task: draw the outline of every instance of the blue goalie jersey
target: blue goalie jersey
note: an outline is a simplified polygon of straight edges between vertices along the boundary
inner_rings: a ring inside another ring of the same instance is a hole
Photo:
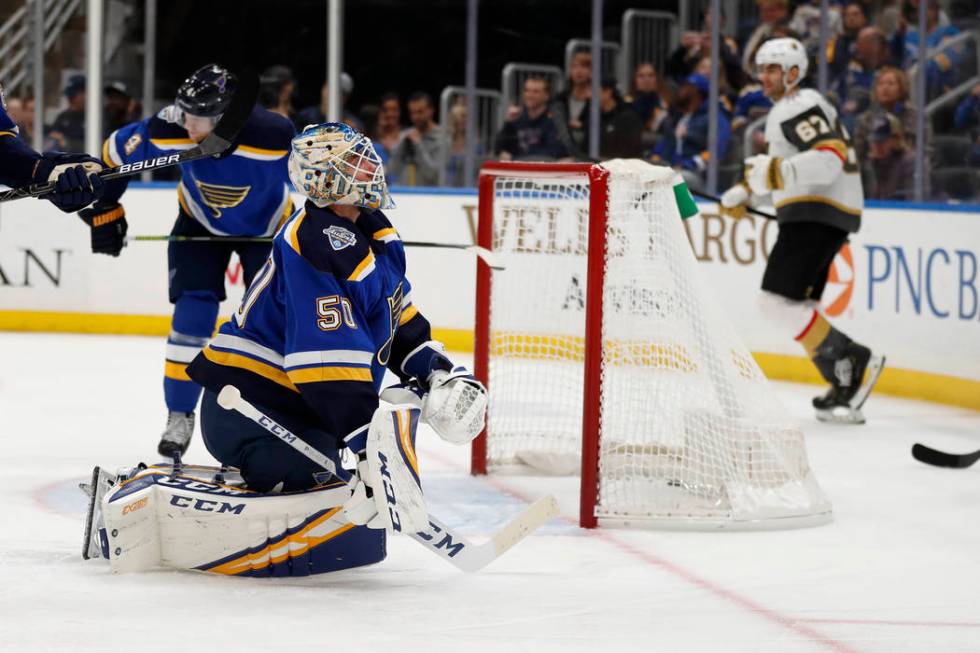
[[[338,450],[346,438],[368,424],[378,404],[378,397],[386,368],[405,379],[425,373],[402,368],[405,360],[431,340],[430,325],[411,302],[411,286],[405,276],[405,253],[399,236],[382,211],[362,211],[355,223],[308,202],[277,233],[269,259],[252,282],[237,312],[187,369],[189,377],[216,393],[226,384],[236,385],[248,401],[276,409],[294,418],[293,427],[316,426],[335,438]]]
[[[287,165],[291,139],[294,135],[293,125],[286,118],[256,106],[229,152],[217,158],[203,158],[180,165],[181,179],[178,188],[178,198],[182,210],[215,235],[252,236],[270,236],[292,211],[289,189]],[[178,153],[197,146],[184,128],[164,118],[172,108],[168,107],[156,116],[115,130],[104,142],[102,155],[105,162],[112,166]],[[106,200],[117,201],[126,188],[124,184],[106,190]]]

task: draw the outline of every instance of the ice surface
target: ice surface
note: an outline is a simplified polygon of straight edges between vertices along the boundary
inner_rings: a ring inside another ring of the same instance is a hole
[[[564,514],[477,575],[464,575],[408,540],[392,540],[388,560],[376,566],[333,575],[299,579],[241,579],[175,571],[113,576],[103,562],[80,560],[84,499],[76,487],[97,463],[112,466],[156,460],[155,445],[165,420],[162,398],[163,339],[0,333],[0,488],[0,651],[208,650],[323,651],[341,647],[358,651],[672,651],[860,651],[865,652],[980,651],[980,467],[964,471],[929,468],[913,460],[908,451],[915,441],[956,452],[980,449],[980,413],[875,395],[867,402],[865,427],[815,423],[807,407],[816,387],[777,384],[778,393],[806,433],[811,464],[835,508],[835,522],[823,527],[790,531],[695,533],[576,528],[578,483],[573,479],[500,476],[479,479],[467,476],[468,452],[423,433],[419,455],[431,511],[476,539],[484,537],[533,498],[550,491],[558,496]],[[185,460],[212,463],[197,433]]]

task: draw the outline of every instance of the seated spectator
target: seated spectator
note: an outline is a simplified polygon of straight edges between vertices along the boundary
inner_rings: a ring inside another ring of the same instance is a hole
[[[267,68],[262,72],[259,79],[260,83],[259,102],[264,108],[281,115],[295,122],[294,110],[292,102],[296,89],[296,83],[290,68],[283,65],[275,65]]]
[[[579,158],[584,158],[588,146],[587,135],[583,127],[588,112],[587,108],[591,94],[591,74],[592,60],[590,51],[583,49],[575,52],[571,61],[569,78],[566,88],[556,96],[550,108],[550,112],[559,130],[559,136],[568,152]]]
[[[455,187],[462,187],[473,184],[474,180],[466,178],[465,173],[467,109],[465,96],[460,96],[450,109],[447,127],[448,137],[446,163],[446,186]],[[485,156],[485,148],[481,138],[477,135],[475,164],[478,166]]]
[[[838,80],[845,73],[850,62],[855,58],[857,47],[857,41],[862,30],[868,26],[868,18],[864,6],[861,2],[849,2],[844,8],[842,18],[842,33],[833,37],[827,47],[827,57],[831,80]]]
[[[325,82],[321,89],[320,104],[306,107],[295,116],[294,123],[299,131],[303,129],[308,125],[325,123],[329,100],[329,84]],[[354,129],[363,133],[364,129],[362,122],[358,117],[346,108],[353,89],[353,80],[346,72],[342,72],[340,76],[341,96],[341,121]]]
[[[957,106],[954,116],[954,125],[956,130],[962,132],[971,131],[974,138],[974,143],[967,159],[967,165],[980,166],[980,118],[980,83],[972,88],[972,91]]]
[[[434,106],[431,96],[420,91],[412,94],[408,100],[408,111],[412,126],[402,134],[391,155],[391,173],[401,184],[413,186],[436,186],[439,182],[443,143],[443,130],[434,120]]]
[[[601,159],[626,158],[639,158],[643,147],[641,143],[643,124],[638,115],[626,104],[616,88],[616,80],[612,78],[603,78],[600,87],[600,132],[599,153]],[[586,123],[586,132],[589,124]]]
[[[681,36],[681,44],[671,55],[665,65],[665,74],[679,83],[695,72],[696,65],[705,57],[711,58],[711,13],[702,11],[701,17],[702,31],[684,32]],[[721,34],[721,56],[723,64],[723,78],[731,87],[736,88],[742,85],[744,77],[741,67],[738,47],[734,39]],[[725,19],[725,14],[722,10],[722,24]]]
[[[386,150],[386,156],[390,155],[401,138],[403,130],[401,122],[400,99],[397,93],[387,92],[380,97],[380,111],[378,115],[377,133],[374,141],[376,145]]]
[[[766,40],[772,37],[774,28],[785,24],[789,19],[789,5],[788,0],[756,0],[759,11],[759,24],[746,41],[742,54],[742,69],[744,74],[750,78],[754,76],[754,59],[757,48]]]
[[[656,147],[654,160],[671,166],[681,171],[690,188],[697,190],[704,190],[709,150],[708,138],[709,130],[709,114],[707,102],[709,90],[709,82],[704,76],[695,74],[688,77],[679,89],[670,116],[664,123],[664,137]],[[731,135],[730,124],[724,109],[718,111],[718,158],[723,159],[728,147]]]
[[[52,149],[69,152],[83,152],[85,148],[85,122],[86,80],[84,75],[75,75],[70,77],[63,92],[68,102],[68,107],[58,115],[48,131],[48,138],[45,149]]]
[[[970,94],[966,95],[962,101],[957,106],[954,116],[954,125],[957,131],[971,130],[977,128],[980,123],[980,84],[976,84],[973,88]]]
[[[141,119],[139,103],[132,96],[127,87],[122,81],[114,81],[104,87],[104,100],[103,129],[105,137],[120,128]]]
[[[658,74],[652,63],[642,62],[636,66],[631,86],[631,93],[625,100],[643,122],[645,132],[655,133],[666,115],[667,104],[661,96]]]
[[[814,55],[820,45],[821,7],[821,0],[811,0],[799,3],[788,26],[800,35],[800,39],[810,56]],[[832,38],[842,33],[843,29],[839,7],[831,6],[827,18],[828,38]]]
[[[962,45],[945,49],[927,60],[925,69],[926,73],[927,97],[932,98],[953,87],[959,78],[959,65],[967,55],[966,46]],[[894,58],[906,70],[917,63],[918,49],[921,36],[918,31],[917,14],[919,0],[910,0],[909,8],[915,11],[915,22],[904,20],[900,21],[898,29],[893,36],[891,44]],[[942,25],[940,21],[940,12],[938,0],[925,0],[927,4],[926,15],[926,48],[933,49],[960,33],[958,28],[950,24]]]
[[[869,146],[868,183],[865,189],[866,198],[881,200],[897,200],[908,199],[914,186],[915,154],[905,138],[904,129],[900,120],[894,114],[884,113],[875,118],[868,135]]]
[[[555,160],[568,156],[568,150],[558,137],[558,130],[552,117],[548,111],[548,105],[550,97],[548,83],[544,78],[531,76],[524,81],[522,100],[523,107],[515,111],[513,117],[505,122],[495,138],[494,152],[502,161],[516,160]]]
[[[857,115],[867,110],[871,102],[872,85],[878,71],[890,63],[890,53],[886,37],[877,27],[866,27],[859,34],[856,45],[856,54],[848,66],[845,74],[839,78],[835,88],[833,100],[839,104],[841,119],[849,128],[853,127]]]
[[[868,110],[859,115],[855,125],[854,148],[863,172],[866,177],[868,172],[867,165],[869,149],[868,136],[877,117],[883,114],[893,114],[901,122],[905,139],[914,147],[916,136],[916,112],[909,99],[909,83],[906,74],[900,69],[890,66],[885,66],[880,69],[875,77],[871,104]],[[931,129],[927,122],[925,138],[927,168],[931,155]]]

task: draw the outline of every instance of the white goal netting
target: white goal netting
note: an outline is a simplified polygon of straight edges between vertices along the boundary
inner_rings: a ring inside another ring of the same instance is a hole
[[[831,507],[809,468],[801,430],[787,418],[757,364],[698,279],[697,264],[685,234],[674,195],[672,171],[638,162],[615,161],[605,164],[609,174],[602,314],[602,351],[586,352],[585,331],[590,180],[587,174],[548,179],[516,172],[496,173],[493,189],[493,248],[507,269],[492,274],[489,329],[487,463],[492,466],[523,464],[552,474],[576,473],[582,465],[583,401],[599,402],[599,462],[594,514],[608,520],[653,520],[668,525],[789,525],[792,521],[819,522],[830,518]],[[601,389],[583,398],[583,364],[587,355],[601,356]]]

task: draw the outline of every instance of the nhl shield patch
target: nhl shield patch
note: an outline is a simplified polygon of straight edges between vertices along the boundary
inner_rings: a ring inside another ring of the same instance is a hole
[[[339,251],[352,246],[356,243],[356,237],[354,233],[342,227],[334,225],[322,231],[327,236],[332,249]]]

